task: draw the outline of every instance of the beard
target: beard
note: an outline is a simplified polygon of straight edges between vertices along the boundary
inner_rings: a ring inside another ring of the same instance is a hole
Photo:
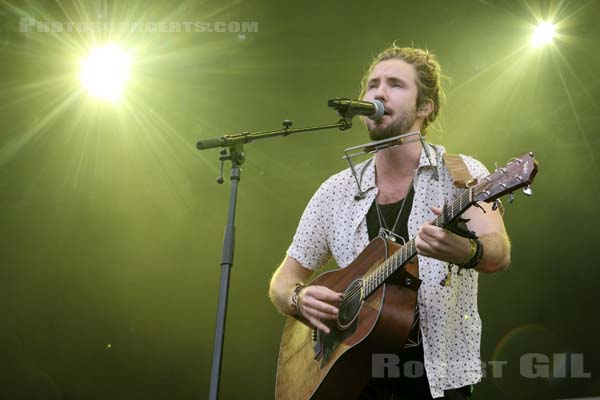
[[[410,111],[403,112],[397,115],[388,125],[384,126],[381,125],[381,121],[374,121],[374,125],[369,130],[369,136],[371,140],[376,141],[382,140],[403,134],[408,133],[411,128],[414,124],[416,120],[416,110],[408,110]]]

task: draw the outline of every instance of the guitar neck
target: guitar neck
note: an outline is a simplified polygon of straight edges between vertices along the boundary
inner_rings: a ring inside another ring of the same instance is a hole
[[[397,271],[407,262],[414,257],[417,253],[416,249],[415,238],[413,238],[405,244],[396,252],[370,273],[364,277],[364,284],[365,298],[375,290],[387,279]],[[450,206],[444,208],[442,213],[433,221],[433,225],[440,227],[444,227],[451,223],[476,201],[473,200],[473,190],[467,187]]]

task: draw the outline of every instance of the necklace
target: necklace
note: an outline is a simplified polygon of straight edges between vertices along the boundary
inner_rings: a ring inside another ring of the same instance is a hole
[[[391,229],[389,229],[381,211],[381,210],[376,198],[375,203],[379,224],[380,225],[379,236],[392,241],[396,243],[399,239],[405,245],[405,239],[395,233],[397,225],[401,216],[407,199],[411,193],[413,189],[411,181],[409,189],[401,204],[400,209],[397,214],[395,220],[394,224]]]

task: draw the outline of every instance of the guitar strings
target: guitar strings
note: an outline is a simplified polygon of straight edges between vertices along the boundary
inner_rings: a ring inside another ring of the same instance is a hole
[[[375,282],[380,278],[386,276],[385,270],[390,267],[394,269],[399,253],[403,255],[404,249],[414,245],[414,238],[413,238],[392,255],[390,258],[385,261],[373,271],[364,278],[364,280],[370,282],[365,286],[369,286],[369,284]],[[463,201],[470,199],[470,193],[475,188],[469,188],[468,190],[464,190],[450,206],[451,214],[454,214],[454,206],[458,203],[462,209]],[[341,306],[347,304],[361,294],[361,288],[366,287],[364,286],[355,287],[345,295],[341,303]],[[443,222],[444,216],[443,214],[435,218],[433,222],[435,226],[439,226]],[[395,270],[387,274],[389,277]],[[380,283],[375,286],[375,288],[379,287]],[[401,258],[408,258],[408,252],[407,256]]]

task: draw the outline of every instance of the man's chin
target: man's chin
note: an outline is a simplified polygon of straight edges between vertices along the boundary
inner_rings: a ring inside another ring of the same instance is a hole
[[[376,141],[382,140],[393,137],[399,135],[396,130],[392,127],[388,125],[378,125],[369,130],[369,136],[371,140]]]
[[[379,119],[381,120],[371,122],[371,126],[367,126],[369,134],[369,135],[373,140],[377,140],[378,139],[373,139],[373,137],[379,137],[383,135],[388,129],[389,131],[389,122],[383,120],[383,119]]]
[[[389,116],[385,115],[382,119],[374,123],[369,130],[369,137],[374,141],[382,140],[397,136],[410,131],[411,128],[414,124],[414,119],[394,119]]]

